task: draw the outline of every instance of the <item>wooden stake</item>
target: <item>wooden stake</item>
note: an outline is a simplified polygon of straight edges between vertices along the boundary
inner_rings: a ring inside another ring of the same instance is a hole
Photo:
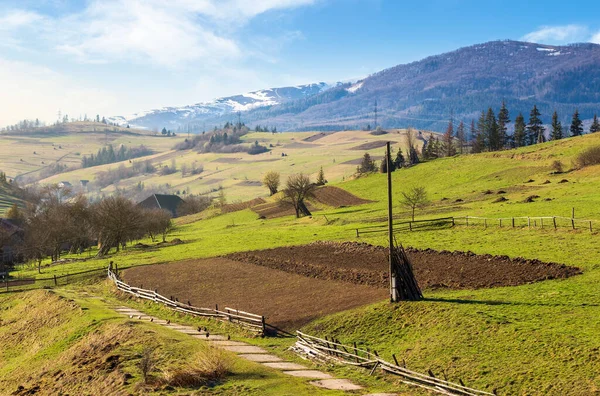
[[[386,144],[387,180],[388,196],[388,214],[389,260],[390,295],[390,302],[398,302],[398,297],[397,280],[395,271],[393,265],[394,241],[393,238],[393,224],[392,201],[392,173],[391,146],[389,141]]]

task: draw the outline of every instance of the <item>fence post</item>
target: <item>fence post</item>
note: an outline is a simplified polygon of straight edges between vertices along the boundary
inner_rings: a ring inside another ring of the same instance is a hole
[[[526,218],[528,219],[528,228],[531,228],[531,224],[530,217]]]
[[[544,226],[543,222],[543,218],[540,218],[541,226],[542,230]]]
[[[573,217],[571,220],[572,224],[572,228],[575,229],[575,222]]]
[[[499,227],[502,228],[502,218],[500,218],[499,221]]]
[[[412,231],[412,222],[409,222],[409,230]]]
[[[53,275],[54,281],[54,285],[57,286],[57,280],[56,275]]]
[[[261,322],[262,334],[265,335],[266,335],[266,330],[265,317],[263,316],[261,316]]]
[[[359,230],[357,227],[356,232],[356,237],[359,238],[360,237],[359,234]]]
[[[512,228],[515,228],[515,220],[513,216],[512,221]]]
[[[452,225],[454,228],[455,224],[455,219],[456,218],[452,217]]]
[[[556,230],[557,228],[556,217],[553,216],[553,221],[554,229]]]
[[[592,221],[589,221],[589,226],[590,232],[593,232],[592,225]]]
[[[468,214],[465,218],[466,222],[466,226],[470,225],[468,223]]]

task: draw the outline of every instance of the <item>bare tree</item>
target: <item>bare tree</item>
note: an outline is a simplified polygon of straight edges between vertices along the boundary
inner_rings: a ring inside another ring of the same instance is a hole
[[[141,237],[144,233],[143,228],[143,211],[131,201],[121,196],[112,196],[104,199],[92,207],[92,221],[93,227],[98,237],[99,245],[98,256],[106,255],[114,246],[119,251],[120,247],[125,245],[128,241]]]
[[[272,171],[268,171],[263,178],[263,185],[267,187],[269,189],[270,193],[271,196],[277,193],[278,191],[279,186],[280,182],[280,175],[278,172]]]
[[[414,222],[415,215],[415,211],[417,208],[421,208],[427,205],[429,202],[426,191],[424,187],[413,187],[407,192],[402,192],[402,197],[400,203],[407,208],[411,209],[412,213],[412,219]]]
[[[302,215],[310,216],[311,214],[304,202],[305,199],[313,196],[316,186],[310,182],[310,178],[302,173],[288,176],[285,189],[283,190],[285,198],[291,202],[294,207],[297,219]]]
[[[184,216],[193,214],[198,213],[204,210],[210,206],[213,200],[210,197],[197,195],[187,195],[187,196],[183,203],[181,203],[177,209],[178,216]]]
[[[166,243],[166,236],[172,231],[174,227],[171,214],[170,212],[162,209],[151,209],[147,210],[144,210],[143,216],[144,220],[144,232],[155,242],[157,235],[162,235],[162,241]]]

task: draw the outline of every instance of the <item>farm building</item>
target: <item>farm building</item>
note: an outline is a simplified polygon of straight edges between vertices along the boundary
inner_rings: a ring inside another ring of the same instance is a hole
[[[137,204],[139,206],[146,209],[161,209],[169,211],[173,217],[177,217],[177,210],[179,206],[184,202],[179,196],[175,195],[154,194]]]

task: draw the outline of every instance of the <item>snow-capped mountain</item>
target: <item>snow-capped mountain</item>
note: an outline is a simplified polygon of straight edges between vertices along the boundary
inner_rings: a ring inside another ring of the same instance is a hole
[[[237,113],[276,105],[300,99],[304,99],[318,94],[330,88],[329,84],[322,82],[318,83],[291,87],[271,88],[228,97],[219,98],[209,102],[180,107],[170,107],[138,113],[128,116],[118,116],[110,117],[108,121],[120,124],[151,129],[158,128],[174,129],[178,127],[184,127],[190,124],[198,125],[204,122],[215,122],[227,116],[233,117]]]

